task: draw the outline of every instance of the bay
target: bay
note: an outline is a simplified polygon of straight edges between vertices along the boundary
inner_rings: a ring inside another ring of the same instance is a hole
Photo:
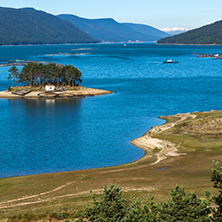
[[[158,116],[198,111],[221,110],[222,60],[214,60],[210,58],[197,58],[193,53],[222,53],[222,46],[169,46],[150,44],[107,44],[94,44],[90,45],[4,46],[0,48],[0,62],[18,59],[44,61],[73,65],[83,72],[83,86],[110,90],[117,93],[101,96],[73,99],[0,99],[0,178],[15,176],[76,170],[110,166],[122,164],[134,161],[143,156],[144,152],[130,144],[131,140],[144,134],[150,127],[164,123]],[[13,84],[7,80],[9,67],[0,67],[0,90],[4,90]],[[167,58],[180,62],[176,64],[162,64]]]

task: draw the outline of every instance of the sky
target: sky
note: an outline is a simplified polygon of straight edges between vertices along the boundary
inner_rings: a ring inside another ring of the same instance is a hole
[[[176,27],[188,29],[192,29],[200,27],[204,25],[209,24],[222,19],[222,0],[151,0],[113,0],[109,1],[105,0],[0,0],[0,7],[10,7],[14,8],[31,7],[56,15],[61,14],[73,14],[81,17],[93,19],[96,18],[112,18],[119,22],[129,22],[149,25],[159,29],[166,28],[170,29]]]

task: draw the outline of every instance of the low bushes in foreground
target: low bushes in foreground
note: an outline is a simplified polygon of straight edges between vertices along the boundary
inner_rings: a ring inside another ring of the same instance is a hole
[[[158,203],[154,201],[154,197],[149,194],[145,203],[143,203],[136,197],[130,199],[124,196],[120,188],[114,185],[107,187],[105,185],[103,192],[98,198],[90,190],[90,195],[93,201],[91,205],[87,204],[84,208],[82,212],[77,212],[79,218],[76,220],[67,219],[66,222],[71,221],[76,221],[81,222],[85,221],[104,222],[158,222],[169,221],[200,222],[215,221],[219,222],[222,221],[222,167],[218,165],[218,162],[213,162],[212,176],[211,181],[215,184],[213,185],[219,192],[217,196],[211,196],[209,192],[205,192],[205,198],[203,199],[197,196],[197,194],[193,192],[185,192],[185,188],[177,185],[173,190],[172,188],[169,194],[171,198],[170,200]],[[217,205],[217,209],[210,206],[211,202],[213,202]],[[68,215],[63,214],[61,218],[66,219]]]

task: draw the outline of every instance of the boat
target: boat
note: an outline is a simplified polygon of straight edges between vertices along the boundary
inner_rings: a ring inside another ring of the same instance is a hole
[[[168,59],[162,63],[180,63],[178,61],[174,61],[170,59]]]

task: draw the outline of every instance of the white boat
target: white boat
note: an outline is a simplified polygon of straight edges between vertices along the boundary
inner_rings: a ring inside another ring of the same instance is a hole
[[[171,60],[172,59],[168,59],[164,62],[162,63],[179,63],[179,62]]]

